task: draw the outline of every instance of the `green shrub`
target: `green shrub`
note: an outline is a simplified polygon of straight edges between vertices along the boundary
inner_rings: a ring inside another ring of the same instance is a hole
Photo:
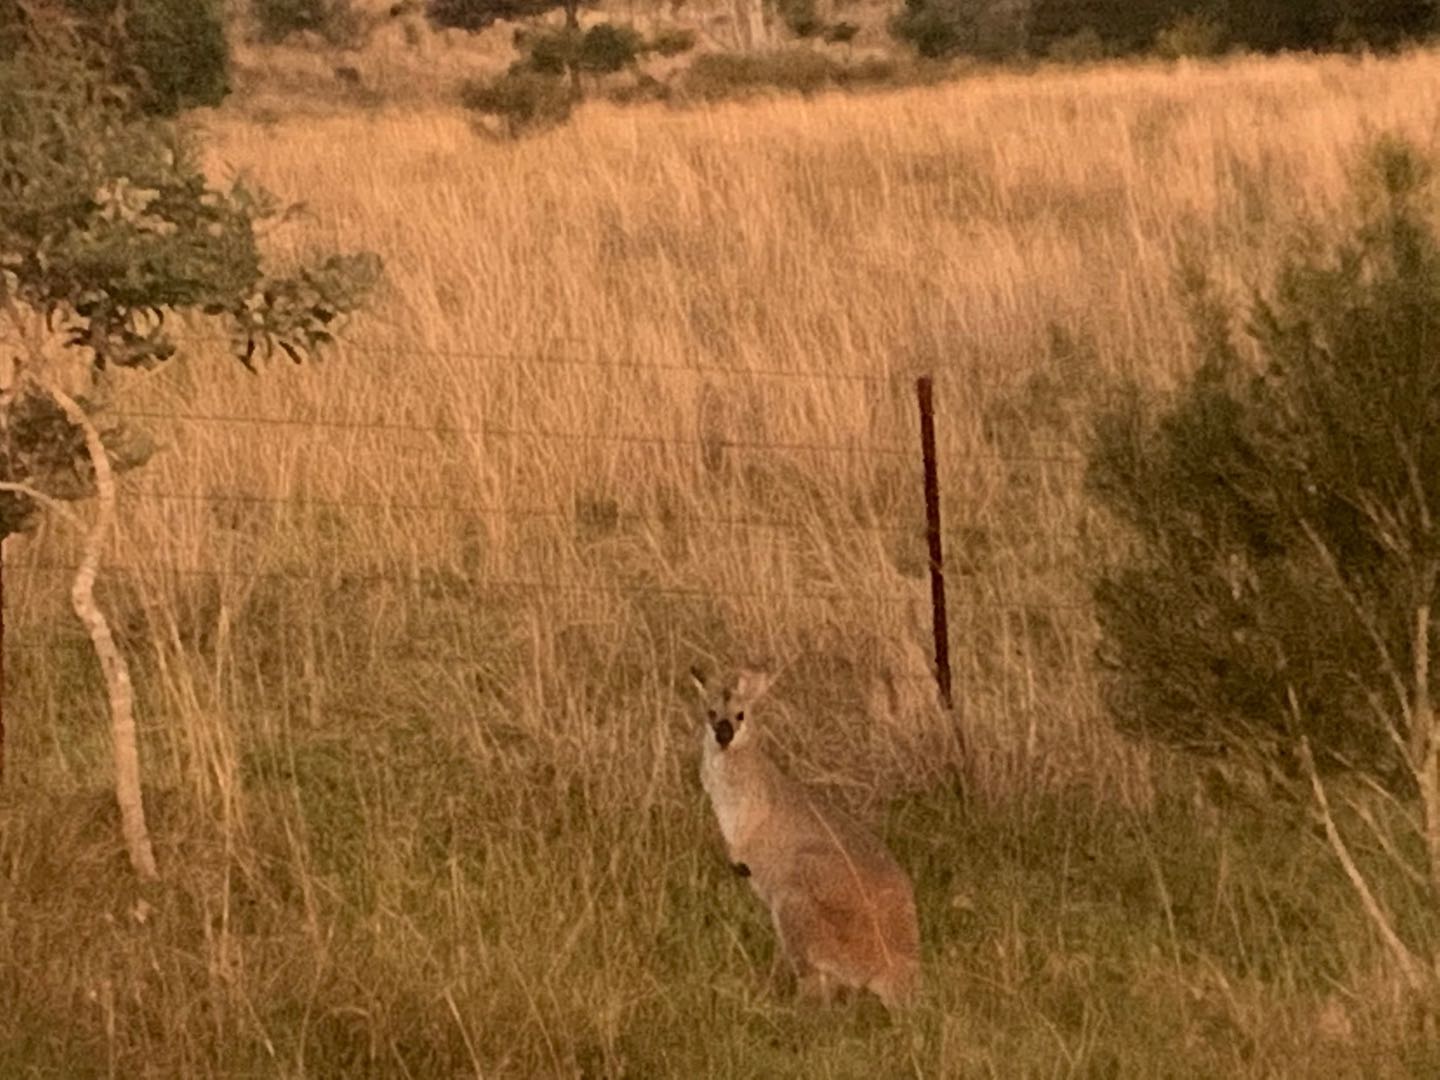
[[[275,44],[295,34],[306,32],[316,34],[331,45],[346,46],[358,44],[362,35],[360,15],[353,9],[353,0],[252,0],[259,41]]]
[[[239,184],[219,190],[208,185],[191,135],[168,120],[138,114],[128,96],[106,88],[103,71],[57,36],[21,47],[0,62],[0,171],[6,195],[0,202],[0,298],[18,336],[12,358],[19,393],[0,409],[0,480],[27,483],[58,499],[75,499],[94,494],[95,474],[86,444],[50,383],[46,357],[66,356],[64,372],[90,378],[71,394],[98,431],[115,469],[139,467],[148,455],[148,439],[106,408],[105,387],[115,369],[154,369],[176,355],[175,316],[223,318],[241,362],[253,368],[254,353],[278,349],[295,360],[331,341],[342,316],[358,306],[379,276],[379,260],[373,255],[337,256],[284,277],[267,274],[256,237],[256,224],[280,209],[266,195]],[[0,499],[0,536],[26,527],[38,508],[29,499],[11,492]]]
[[[819,14],[817,0],[776,0],[776,10],[781,20],[790,32],[799,38],[810,38],[820,34],[825,25]]]
[[[564,80],[554,75],[516,67],[497,79],[467,83],[461,90],[461,100],[464,107],[483,116],[493,116],[500,120],[508,137],[516,138],[562,124],[570,118],[575,104],[574,94]]]
[[[1053,40],[1046,49],[1046,56],[1061,63],[1076,64],[1092,63],[1104,59],[1107,54],[1105,43],[1097,32],[1092,28],[1086,27],[1075,33]]]
[[[598,74],[613,73],[633,65],[644,48],[645,42],[641,35],[633,27],[608,23],[592,25],[584,34],[579,46],[578,63],[582,70]]]
[[[1002,0],[905,0],[905,6],[890,20],[889,29],[893,37],[911,46],[920,56],[930,59],[943,59],[962,55],[994,60],[1015,56],[1022,52],[1027,42],[1027,28],[1023,17],[1014,6]]]
[[[1221,52],[1226,42],[1226,31],[1222,22],[1209,15],[1188,13],[1178,17],[1157,33],[1154,47],[1157,54],[1168,59],[1195,58],[1215,56]]]
[[[46,20],[58,10],[66,10],[78,20],[77,31],[112,81],[125,86],[132,94],[135,105],[147,113],[169,116],[187,107],[218,105],[228,92],[229,55],[220,0],[68,0],[64,3],[29,5],[28,12]],[[20,20],[28,23],[27,5],[12,5]]]
[[[682,54],[694,48],[697,40],[695,32],[688,28],[671,26],[657,29],[645,45],[644,51],[654,53],[664,57],[670,57]]]
[[[568,27],[534,30],[519,29],[514,36],[515,43],[524,55],[515,68],[550,75],[557,75],[575,71],[597,74],[610,74],[632,66],[647,45],[639,33],[631,27],[609,23],[599,23],[584,31]]]
[[[567,27],[534,31],[516,31],[516,41],[525,56],[516,64],[516,72],[527,70],[544,75],[555,76],[565,73],[576,65],[581,50],[583,38],[581,32]]]
[[[1098,418],[1086,485],[1130,534],[1098,579],[1095,594],[1104,653],[1113,671],[1107,693],[1110,709],[1123,729],[1194,751],[1258,756],[1282,773],[1293,771],[1310,747],[1319,766],[1361,771],[1388,785],[1427,775],[1422,751],[1440,736],[1431,707],[1440,641],[1429,625],[1440,600],[1440,541],[1434,524],[1440,491],[1440,247],[1429,213],[1430,166],[1406,145],[1385,139],[1370,154],[1363,182],[1363,220],[1350,236],[1329,245],[1313,239],[1298,247],[1279,273],[1269,297],[1253,301],[1246,324],[1255,359],[1231,342],[1231,312],[1196,270],[1185,274],[1202,362],[1176,395],[1161,399],[1130,386]]]

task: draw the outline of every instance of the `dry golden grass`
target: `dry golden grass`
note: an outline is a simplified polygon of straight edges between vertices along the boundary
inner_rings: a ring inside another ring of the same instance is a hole
[[[282,1075],[440,1075],[425,1065],[481,1075],[740,1075],[766,1074],[994,1075],[1158,1068],[1182,1042],[1197,1075],[1270,1075],[1287,1064],[1386,1076],[1369,1054],[1397,1036],[1383,1007],[1359,1008],[1371,954],[1357,941],[1317,969],[1259,895],[1231,880],[1223,836],[1211,927],[1258,927],[1181,956],[1170,845],[1212,819],[1158,825],[1152,763],[1107,731],[1095,698],[1084,574],[1094,533],[1072,459],[1103,375],[1167,380],[1186,367],[1188,346],[1172,273],[1183,252],[1211,262],[1233,286],[1263,282],[1299,222],[1344,216],[1354,154],[1374,132],[1399,131],[1432,148],[1440,109],[1440,65],[1419,52],[1392,60],[1296,59],[993,76],[927,89],[682,111],[585,106],[571,126],[513,146],[478,139],[457,112],[436,106],[254,122],[243,105],[205,118],[213,175],[242,170],[311,213],[271,239],[278,257],[337,248],[377,250],[389,270],[382,297],[323,365],[246,376],[198,326],[184,360],[121,393],[165,445],[144,473],[129,478],[110,601],[139,669],[160,846],[171,876],[152,929],[131,924],[104,813],[80,816],[106,777],[92,674],[63,617],[68,540],[55,525],[9,546],[11,773],[0,806],[12,901],[0,897],[2,1000],[21,999],[20,972],[55,948],[63,957],[0,1039],[0,1067],[73,1067],[47,1023],[123,1075],[218,1075],[243,1063]],[[773,724],[795,769],[868,815],[907,793],[900,846],[917,870],[937,997],[911,1034],[812,1027],[760,991],[764,926],[717,868],[672,680],[706,652],[786,663]],[[977,826],[945,792],[959,749],[927,683],[927,604],[911,379],[936,374],[957,677],[982,803],[1006,808],[994,828]],[[1021,851],[1036,825],[1055,869],[1106,837],[1129,837],[1120,907],[1066,923],[1073,867],[1042,887]],[[717,1010],[733,1027],[707,1051],[692,1029]],[[1109,1000],[1113,964],[1140,988]],[[1150,1036],[1125,1034],[1130,1009],[1157,1025]],[[91,904],[115,903],[116,921],[96,929]],[[1317,1015],[1342,1034],[1312,1045]],[[24,929],[53,900],[48,932]]]
[[[1063,464],[995,463],[996,452],[1070,452],[1091,375],[1118,371],[1162,379],[1186,364],[1185,325],[1171,277],[1183,249],[1237,282],[1262,282],[1297,221],[1341,214],[1356,149],[1379,129],[1431,141],[1440,84],[1429,53],[1392,61],[1288,60],[1005,76],[889,95],[726,107],[698,113],[587,107],[572,127],[512,147],[476,139],[453,110],[383,112],[261,128],[220,118],[210,125],[216,174],[242,166],[272,190],[305,198],[313,217],[285,240],[299,247],[365,247],[382,253],[390,269],[386,297],[328,368],[253,381],[233,372],[185,384],[189,411],[572,433],[595,441],[372,430],[186,426],[185,445],[145,478],[166,490],[244,490],[254,495],[558,509],[609,501],[646,519],[665,511],[696,518],[813,514],[813,530],[690,529],[658,538],[641,529],[586,548],[570,522],[449,515],[416,530],[414,515],[358,513],[344,558],[410,573],[437,566],[492,577],[607,584],[632,578],[723,595],[832,589],[906,599],[902,607],[851,605],[843,613],[745,598],[724,605],[736,635],[783,659],[820,624],[846,626],[845,655],[872,657],[869,638],[904,641],[904,676],[923,679],[925,581],[917,574],[918,487],[909,375],[927,369],[939,374],[947,524],[987,552],[980,580],[957,581],[958,644],[983,692],[995,649],[988,635],[971,655],[967,600],[1035,605],[1075,604],[1076,470]],[[1013,726],[1033,707],[1066,751],[1099,740],[1114,763],[1085,691],[1056,702],[996,700],[974,722]],[[201,506],[150,507],[134,521],[171,561],[204,567],[218,549]],[[694,442],[898,447],[903,454],[730,450],[731,469],[706,470]],[[855,521],[897,529],[899,538],[844,529]],[[838,379],[771,376],[787,369],[833,373]],[[1026,401],[1026,381],[1037,379],[1049,402]],[[1082,357],[1055,356],[1057,330]],[[667,365],[663,372],[601,364]]]

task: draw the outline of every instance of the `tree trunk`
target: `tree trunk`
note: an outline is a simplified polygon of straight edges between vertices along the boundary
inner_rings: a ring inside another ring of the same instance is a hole
[[[769,36],[766,13],[765,0],[749,0],[747,2],[751,48],[763,48],[769,45]]]
[[[122,835],[132,867],[142,880],[156,880],[158,873],[145,818],[131,676],[126,661],[114,641],[109,625],[93,594],[104,545],[115,521],[115,485],[112,469],[101,437],[81,406],[59,388],[37,377],[36,382],[55,400],[72,424],[82,431],[95,474],[97,501],[96,517],[86,537],[80,565],[71,588],[72,607],[88,632],[101,666],[110,707],[116,796],[121,819]]]
[[[0,782],[3,782],[5,765],[5,748],[4,701],[6,691],[4,673],[4,646],[5,632],[4,609],[4,546],[5,536],[0,534]]]

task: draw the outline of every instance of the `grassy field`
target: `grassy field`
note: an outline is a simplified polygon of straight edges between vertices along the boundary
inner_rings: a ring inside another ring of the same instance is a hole
[[[183,360],[121,392],[163,451],[123,485],[123,524],[101,592],[138,674],[149,804],[164,881],[142,889],[126,871],[112,806],[98,671],[64,604],[74,542],[58,524],[6,545],[8,773],[0,790],[0,1076],[565,1077],[1405,1077],[1440,1073],[1434,1019],[1390,979],[1345,883],[1304,821],[1276,819],[1204,774],[1119,741],[1100,713],[1085,572],[1108,537],[1079,490],[1086,411],[1113,374],[1167,383],[1189,356],[1173,271],[1182,256],[1207,261],[1236,296],[1263,282],[1301,223],[1344,223],[1354,155],[1374,133],[1397,130],[1432,150],[1440,117],[1440,63],[1420,52],[1392,60],[1300,59],[1005,75],[889,94],[672,111],[586,106],[571,126],[512,146],[481,140],[443,107],[258,120],[241,106],[203,117],[215,178],[243,171],[310,212],[269,239],[278,257],[338,247],[378,250],[389,268],[383,296],[324,365],[245,375],[197,325]],[[753,659],[785,667],[764,717],[788,766],[883,831],[916,879],[928,972],[914,1015],[893,1024],[871,1003],[800,1009],[770,976],[773,946],[764,912],[727,867],[699,787],[682,673],[694,659]],[[928,603],[911,381],[926,370],[937,382],[959,715],[935,709],[927,668]],[[1434,933],[1433,918],[1406,880],[1381,872],[1382,894],[1407,933]]]

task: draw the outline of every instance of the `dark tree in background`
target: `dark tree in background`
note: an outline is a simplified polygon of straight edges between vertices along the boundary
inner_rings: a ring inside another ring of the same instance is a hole
[[[1261,52],[1288,50],[1320,50],[1362,44],[1388,49],[1409,40],[1422,39],[1440,29],[1438,0],[1036,0],[1031,10],[1028,37],[1029,52],[1047,54],[1055,44],[1087,31],[1095,33],[1110,51],[1123,54],[1150,50],[1161,32],[1184,18],[1207,18],[1223,27],[1231,44]]]
[[[0,0],[0,59],[11,57],[24,45],[32,18],[42,19],[55,26],[68,22],[91,67],[103,69],[106,81],[130,90],[137,107],[152,114],[170,116],[185,108],[218,105],[229,91],[228,71],[229,59],[221,0]]]
[[[1040,54],[1046,53],[1054,43],[1092,30],[1113,52],[1126,53],[1147,49],[1161,29],[1179,15],[1194,7],[1176,0],[1041,0],[1036,0],[1031,13],[1030,30],[1031,51]]]
[[[999,60],[1025,52],[1029,31],[1029,5],[1015,0],[905,0],[904,6],[892,17],[889,26],[892,36],[909,44],[921,56],[931,59],[967,56],[990,60]]]
[[[457,28],[473,32],[483,30],[500,20],[514,21],[538,17],[556,9],[565,11],[566,27],[577,28],[579,24],[578,13],[585,0],[428,0],[425,11],[427,19],[437,28]]]

